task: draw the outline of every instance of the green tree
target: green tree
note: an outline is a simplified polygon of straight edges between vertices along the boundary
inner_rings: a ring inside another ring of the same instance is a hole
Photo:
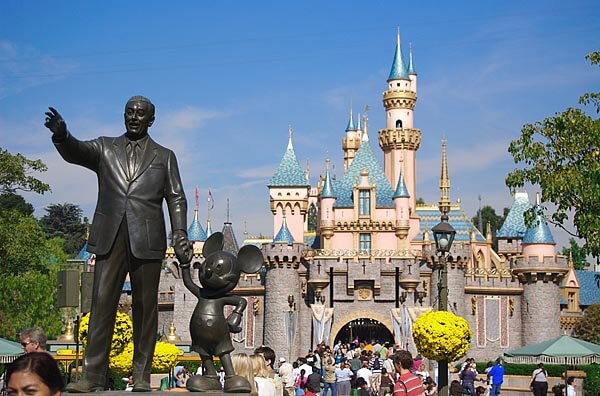
[[[600,303],[596,303],[589,306],[584,312],[583,316],[575,323],[574,330],[575,335],[579,338],[593,343],[600,344]]]
[[[0,210],[14,209],[22,214],[28,215],[32,215],[34,211],[33,205],[29,203],[20,195],[13,192],[7,192],[0,195]]]
[[[0,193],[13,192],[18,190],[25,191],[31,191],[42,194],[50,190],[50,186],[31,175],[34,173],[47,171],[46,165],[40,160],[31,160],[19,153],[13,154],[8,151],[0,147]]]
[[[571,257],[573,262],[574,268],[578,270],[584,269],[588,266],[587,259],[589,252],[585,247],[580,247],[574,238],[569,238],[569,247],[563,247],[561,253],[561,254],[567,257]]]
[[[586,241],[584,246],[594,257],[600,257],[600,182],[600,119],[589,116],[583,109],[569,108],[563,112],[536,123],[523,125],[520,138],[511,142],[508,149],[516,164],[522,164],[523,168],[513,170],[506,178],[506,185],[513,190],[529,183],[540,187],[543,202],[552,202],[555,206],[554,211],[547,219],[571,234]],[[582,96],[579,102],[583,105],[591,105],[596,109],[596,113],[600,112],[600,93],[590,93]],[[595,65],[600,62],[600,52],[593,52],[586,57]],[[568,230],[566,223],[571,214],[575,232]],[[526,222],[531,223],[535,215],[531,209],[526,214]]]
[[[487,224],[489,223],[491,228],[493,244],[493,248],[497,251],[497,243],[496,234],[497,230],[501,227],[505,220],[508,210],[506,207],[504,210],[505,215],[503,216],[498,215],[493,207],[487,205],[482,208],[478,210],[475,216],[471,219],[473,224],[475,225],[484,236],[486,236],[487,228]],[[481,224],[482,228],[480,230],[479,223],[479,218],[481,214]]]
[[[40,219],[40,223],[44,231],[49,238],[56,237],[61,237],[64,241],[64,251],[71,256],[75,256],[84,244],[87,224],[87,218],[82,218],[82,209],[77,205],[69,203],[63,204],[52,204],[45,208],[47,213]]]
[[[33,216],[28,215],[24,215],[14,210],[2,210],[0,213],[0,276],[11,274],[18,275],[28,271],[34,271],[44,273],[48,273],[50,265],[57,260],[57,256],[52,256],[46,248],[48,239],[39,224]],[[9,284],[4,282],[3,277],[3,284]]]
[[[56,272],[60,264],[66,261],[66,255],[62,249],[63,242],[60,238],[47,239],[35,218],[29,215],[25,215],[13,210],[1,210],[0,215],[0,278],[4,287],[0,287],[0,337],[15,339],[16,334],[21,328],[36,326],[42,327],[50,338],[58,335],[63,324],[60,311],[56,304]]]

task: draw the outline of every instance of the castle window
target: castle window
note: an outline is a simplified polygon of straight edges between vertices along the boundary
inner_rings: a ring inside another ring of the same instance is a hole
[[[402,128],[402,120],[398,119],[397,121],[396,119],[396,128],[398,129]]]
[[[360,233],[359,236],[359,251],[362,253],[366,253],[370,252],[371,248],[371,234],[367,233]]]
[[[359,190],[359,216],[369,216],[370,214],[370,206],[371,208],[370,201],[370,191],[368,190]]]

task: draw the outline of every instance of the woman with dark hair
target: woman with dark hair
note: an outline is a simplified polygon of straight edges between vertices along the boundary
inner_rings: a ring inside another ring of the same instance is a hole
[[[548,389],[548,381],[547,376],[548,376],[547,372],[544,367],[544,364],[540,362],[537,368],[533,371],[531,379],[531,386],[534,396],[546,396]]]
[[[6,376],[7,392],[8,396],[60,396],[64,385],[63,378],[56,362],[51,355],[45,352],[32,352],[21,356],[6,368]]]

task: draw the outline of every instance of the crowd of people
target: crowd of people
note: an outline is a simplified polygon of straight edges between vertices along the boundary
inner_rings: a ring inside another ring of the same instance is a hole
[[[332,347],[320,343],[316,349],[289,363],[285,357],[277,358],[274,350],[267,346],[258,347],[252,355],[240,353],[232,355],[232,361],[236,374],[245,377],[251,385],[253,396],[436,396],[438,392],[437,386],[420,355],[415,356],[395,345],[373,341],[347,344],[339,342]],[[4,375],[5,392],[9,396],[59,396],[64,386],[63,378],[56,362],[46,350],[46,338],[41,328],[24,329],[20,335],[21,344],[25,353],[8,366]],[[454,396],[499,396],[504,377],[504,369],[500,357],[495,363],[489,362],[484,373],[478,373],[474,358],[467,358],[461,366],[458,377],[449,384],[449,395]],[[534,396],[548,393],[548,374],[542,362],[531,375],[531,390]],[[188,366],[178,365],[173,371],[174,387],[185,387],[187,378],[191,375]],[[571,376],[567,382],[566,392],[568,396],[575,396],[574,380]],[[225,375],[222,369],[218,373],[220,380],[224,383]],[[201,366],[195,374],[202,374]]]

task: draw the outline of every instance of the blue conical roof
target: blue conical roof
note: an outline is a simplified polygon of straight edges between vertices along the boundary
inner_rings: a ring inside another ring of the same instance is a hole
[[[396,190],[395,191],[393,197],[393,198],[410,197],[410,195],[405,184],[402,172],[400,172]]]
[[[206,238],[210,237],[213,233],[211,225],[211,222],[209,218],[207,221],[206,234]]]
[[[399,32],[398,32],[396,49],[392,66],[388,77],[388,81],[398,79],[409,79],[409,78],[406,66],[404,62],[400,42],[400,36]]]
[[[329,171],[329,169],[326,170],[324,185],[323,184],[323,189],[321,194],[321,198],[336,198],[336,196],[333,188]]]
[[[349,120],[346,129],[346,131],[352,131],[356,130],[356,126],[355,128],[354,123],[353,117],[352,110],[351,108],[350,111]]]
[[[198,209],[195,209],[194,218],[187,231],[188,235],[188,239],[191,241],[206,241],[207,237],[206,233],[198,220]]]
[[[282,225],[279,231],[275,237],[273,241],[273,244],[278,243],[286,243],[291,246],[294,242],[294,239],[292,235],[287,226],[286,220],[284,216],[283,220]]]
[[[514,238],[523,237],[527,229],[524,220],[524,213],[533,206],[532,205],[526,192],[515,193],[515,199],[503,224],[496,234],[496,237],[505,238]]]
[[[353,207],[353,185],[360,180],[360,172],[367,169],[369,176],[369,183],[376,185],[376,207],[394,207],[392,200],[394,192],[381,167],[371,147],[368,135],[364,132],[362,143],[356,154],[356,155],[347,171],[341,179],[333,183],[334,190],[337,198],[334,207]]]
[[[290,134],[286,151],[279,165],[271,179],[267,187],[282,186],[308,186],[309,184],[303,171],[300,166],[294,151]]]
[[[522,243],[525,244],[550,244],[555,245],[554,239],[546,221],[543,215],[542,209],[538,204],[535,209],[536,211],[536,216],[535,223],[530,227],[526,231],[524,235]]]
[[[413,62],[413,57],[412,48],[411,46],[409,53],[409,58],[408,73],[411,74],[417,74],[415,70]]]

